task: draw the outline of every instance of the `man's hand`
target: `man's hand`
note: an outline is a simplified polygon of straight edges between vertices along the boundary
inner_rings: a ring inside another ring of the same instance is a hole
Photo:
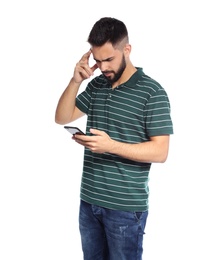
[[[92,152],[97,153],[104,153],[109,152],[109,151],[114,143],[114,140],[111,139],[108,134],[107,134],[103,131],[98,130],[94,129],[90,129],[90,132],[94,135],[92,136],[81,135],[77,134],[72,137],[72,139],[73,139],[78,143],[90,149]]]
[[[84,54],[80,60],[76,65],[75,69],[74,70],[73,78],[74,82],[79,83],[80,83],[84,80],[90,78],[90,76],[92,76],[94,71],[98,68],[97,64],[91,67],[89,67],[89,59],[91,54],[91,50],[88,51],[88,52]]]

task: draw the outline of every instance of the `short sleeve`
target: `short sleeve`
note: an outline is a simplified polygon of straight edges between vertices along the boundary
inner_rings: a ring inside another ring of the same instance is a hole
[[[171,111],[169,99],[166,92],[163,88],[160,88],[160,89],[156,91],[150,96],[146,105],[145,112],[145,121],[147,133],[148,136],[155,136],[160,135],[173,134],[173,126],[171,116]]]

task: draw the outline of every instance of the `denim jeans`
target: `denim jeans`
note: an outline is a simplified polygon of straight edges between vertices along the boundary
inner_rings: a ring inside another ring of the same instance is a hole
[[[148,212],[131,212],[108,209],[89,204],[83,201],[80,202],[79,224],[84,260],[141,260],[143,251],[143,238]]]

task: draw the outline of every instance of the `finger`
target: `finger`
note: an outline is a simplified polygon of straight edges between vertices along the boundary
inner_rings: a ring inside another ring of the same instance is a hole
[[[91,69],[88,65],[89,64],[82,63],[84,62],[79,62],[77,65],[77,71],[83,75],[81,76],[85,76],[83,77],[88,78],[93,75],[93,73]]]
[[[92,74],[91,71],[82,69],[83,70],[79,70],[79,72],[83,78],[88,79],[86,78],[91,78],[89,77],[93,75]]]
[[[88,61],[91,54],[91,50],[88,51],[88,52],[83,55],[80,61],[86,61],[84,62]]]

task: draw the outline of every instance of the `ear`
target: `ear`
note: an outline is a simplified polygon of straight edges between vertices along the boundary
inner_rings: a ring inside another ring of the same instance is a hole
[[[127,43],[126,45],[125,43],[124,49],[124,53],[127,58],[130,54],[131,52],[131,45]]]

